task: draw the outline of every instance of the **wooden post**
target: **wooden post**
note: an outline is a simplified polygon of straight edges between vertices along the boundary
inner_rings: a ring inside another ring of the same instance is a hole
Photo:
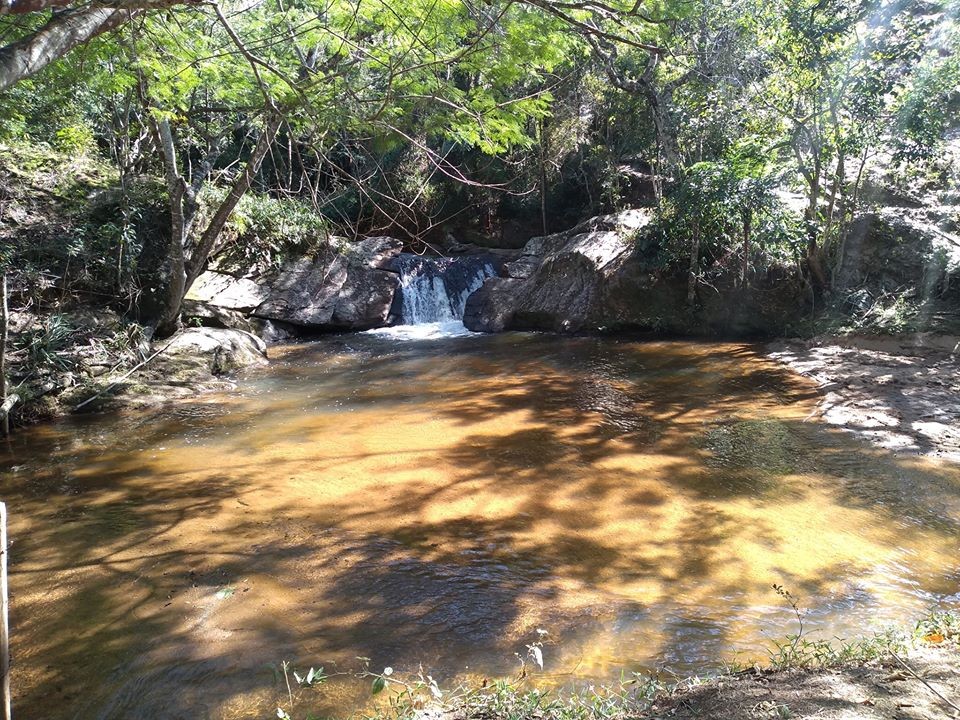
[[[2,302],[0,302],[0,345],[0,403],[5,403],[7,398],[6,375],[6,348],[8,337],[8,311],[7,288],[7,272],[4,270],[2,278]],[[2,432],[4,437],[9,436],[9,407],[2,417]]]
[[[8,603],[8,559],[7,536],[7,510],[4,502],[0,502],[0,672],[2,672],[2,687],[4,711],[4,720],[11,720],[12,715],[9,671],[10,669]]]

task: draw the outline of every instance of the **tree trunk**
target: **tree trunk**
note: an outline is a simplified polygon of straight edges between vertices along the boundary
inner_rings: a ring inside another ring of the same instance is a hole
[[[692,231],[689,270],[687,293],[687,302],[688,308],[691,312],[694,310],[698,280],[700,235],[699,224],[695,223]]]
[[[749,209],[743,210],[743,257],[741,273],[741,284],[746,285],[749,268],[749,263],[750,245],[752,226],[752,218],[753,212]]]
[[[137,10],[130,11],[104,7],[93,6],[84,9],[68,10],[55,14],[49,21],[35,32],[0,49],[0,91],[6,90],[18,82],[35,74],[73,49],[94,37],[122,24],[138,14]]]
[[[8,338],[8,311],[7,274],[5,269],[2,278],[2,300],[0,300],[0,403],[5,403],[7,396],[6,369],[6,349]],[[9,435],[9,411],[3,413],[2,424],[2,433],[5,438]]]
[[[807,229],[807,243],[806,260],[813,279],[815,288],[819,293],[829,288],[829,281],[823,267],[820,255],[819,238],[819,203],[821,184],[820,173],[821,169],[818,161],[815,166],[815,171],[808,180],[809,188],[808,206],[804,213]]]
[[[650,83],[642,82],[641,87],[645,98],[649,106],[654,129],[658,152],[662,159],[662,172],[673,174],[681,165],[681,158],[676,136],[672,133],[664,101]]]
[[[542,233],[545,237],[548,233],[546,205],[547,188],[546,159],[546,138],[544,132],[544,123],[542,119],[539,122],[539,173],[540,195],[540,205]]]
[[[249,189],[255,176],[268,152],[281,123],[280,115],[271,114],[246,164],[209,221],[189,259],[185,258],[185,246],[190,235],[196,208],[196,195],[202,183],[196,182],[188,186],[178,169],[171,129],[166,121],[157,122],[157,128],[163,155],[170,203],[171,239],[168,253],[169,283],[164,289],[162,306],[156,321],[156,335],[162,337],[172,334],[178,327],[179,317],[184,297],[203,270],[219,235],[240,200]]]
[[[183,292],[186,293],[203,270],[214,245],[229,217],[242,197],[249,189],[255,176],[267,154],[281,123],[281,119],[276,113],[267,117],[263,130],[244,169],[237,178],[227,195],[214,214],[192,254],[187,269],[185,286]]]
[[[186,291],[186,271],[184,249],[192,223],[192,199],[188,198],[190,190],[178,169],[176,152],[171,127],[167,119],[156,122],[156,130],[163,161],[168,192],[171,228],[171,234],[167,251],[167,276],[163,291],[162,304],[156,319],[156,333],[161,336],[169,335],[176,331],[178,323],[181,304]]]
[[[824,235],[826,237],[830,237],[830,232],[834,224],[836,206],[838,196],[845,184],[845,155],[840,153],[834,175],[829,197]]]

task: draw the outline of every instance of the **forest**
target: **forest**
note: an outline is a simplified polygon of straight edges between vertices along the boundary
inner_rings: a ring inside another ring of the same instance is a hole
[[[659,702],[677,717],[794,717],[743,692],[724,707],[689,685],[640,682],[647,669],[711,674],[734,646],[753,653],[768,624],[801,629],[774,653],[767,671],[876,662],[912,663],[941,690],[901,699],[913,720],[936,718],[960,691],[955,543],[960,527],[960,374],[960,1],[931,0],[0,0],[0,394],[3,437],[0,496],[11,508],[13,702],[17,717],[345,717],[391,697],[374,712],[419,718],[428,699],[445,718],[653,718]],[[903,623],[930,609],[910,636],[922,649],[864,640],[839,651],[818,636],[861,635],[869,617]],[[631,667],[634,680],[588,699],[584,683],[613,681],[612,666]],[[777,687],[804,697],[798,717],[826,707],[790,677]],[[97,692],[66,670],[79,662],[95,668]],[[307,612],[311,596],[295,579],[309,578],[325,610]],[[267,609],[260,619],[243,607],[246,591]],[[487,684],[516,671],[520,685]],[[109,618],[142,617],[143,630]]]

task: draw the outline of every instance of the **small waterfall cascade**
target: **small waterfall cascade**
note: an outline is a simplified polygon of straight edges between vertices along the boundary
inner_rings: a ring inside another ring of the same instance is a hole
[[[480,287],[487,278],[497,274],[489,258],[480,256],[448,257],[429,257],[405,253],[400,255],[396,260],[402,284],[395,302],[394,315],[402,325],[421,325],[431,323],[461,323],[467,298]]]

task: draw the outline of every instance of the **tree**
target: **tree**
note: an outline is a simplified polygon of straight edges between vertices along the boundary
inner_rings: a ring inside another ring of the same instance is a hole
[[[151,10],[158,10],[180,5],[199,4],[199,0],[109,0],[103,3],[90,4],[76,0],[0,0],[0,18],[7,16],[23,16],[29,24],[29,29],[16,39],[0,48],[0,93],[24,79],[34,75],[78,46],[103,33],[113,30]],[[44,21],[39,16],[52,10],[50,18]]]

